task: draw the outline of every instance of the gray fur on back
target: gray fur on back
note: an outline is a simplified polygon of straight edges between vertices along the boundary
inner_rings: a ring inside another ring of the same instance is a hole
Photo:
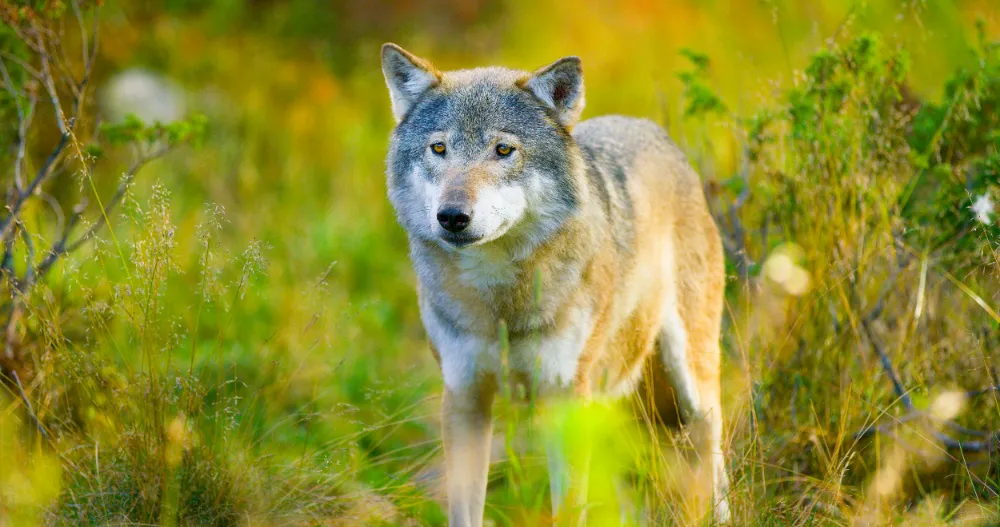
[[[608,115],[582,121],[575,129],[572,135],[587,162],[588,178],[592,190],[601,201],[609,227],[615,239],[617,248],[623,257],[627,257],[634,247],[634,198],[631,194],[637,186],[629,184],[629,178],[637,177],[633,165],[640,155],[668,158],[676,158],[682,163],[686,163],[683,155],[660,126],[651,120],[617,115]]]

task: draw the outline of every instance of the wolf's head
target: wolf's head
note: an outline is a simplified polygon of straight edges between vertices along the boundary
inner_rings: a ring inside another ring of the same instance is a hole
[[[387,164],[389,197],[409,235],[455,250],[466,246],[486,244],[502,238],[516,247],[537,244],[569,217],[577,206],[579,189],[575,174],[580,164],[579,151],[568,131],[578,120],[585,101],[580,59],[573,57],[563,58],[532,73],[500,68],[486,68],[439,73],[432,65],[391,43],[382,47],[382,68],[390,93],[393,112],[398,123],[392,135]]]

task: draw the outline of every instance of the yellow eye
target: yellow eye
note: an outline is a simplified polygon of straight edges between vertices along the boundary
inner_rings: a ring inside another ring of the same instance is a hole
[[[445,153],[446,149],[444,142],[436,142],[431,145],[432,150],[435,154],[442,155]]]
[[[514,150],[514,148],[506,144],[501,143],[496,146],[496,152],[498,156],[503,157],[509,156]]]

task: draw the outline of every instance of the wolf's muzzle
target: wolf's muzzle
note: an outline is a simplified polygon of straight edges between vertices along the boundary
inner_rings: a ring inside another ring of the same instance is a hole
[[[454,206],[447,206],[440,208],[437,214],[437,219],[442,228],[449,232],[456,233],[463,231],[467,228],[471,221],[471,210],[467,213]]]

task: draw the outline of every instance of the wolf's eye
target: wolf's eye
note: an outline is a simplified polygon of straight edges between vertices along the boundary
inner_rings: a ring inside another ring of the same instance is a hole
[[[502,157],[506,157],[510,155],[514,150],[512,146],[502,143],[501,143],[496,146],[496,152],[498,156]]]
[[[436,142],[431,145],[431,149],[435,154],[442,155],[446,152],[446,148],[444,142]]]

